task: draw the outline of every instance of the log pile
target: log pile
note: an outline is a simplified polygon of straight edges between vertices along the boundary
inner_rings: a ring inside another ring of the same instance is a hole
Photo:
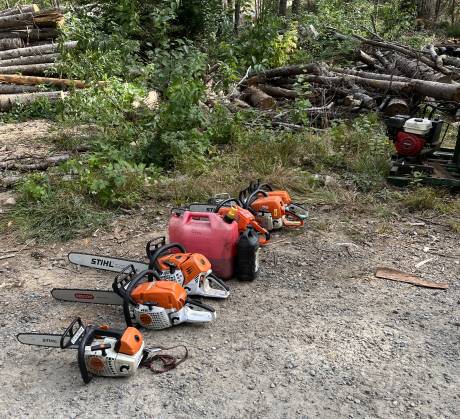
[[[419,50],[397,43],[385,41],[377,37],[369,39],[354,35],[359,44],[356,50],[356,62],[352,68],[331,67],[321,63],[312,63],[305,65],[296,65],[272,69],[247,76],[238,85],[238,90],[230,98],[238,108],[242,101],[251,106],[274,114],[273,125],[295,128],[289,119],[290,112],[278,112],[273,109],[287,105],[293,100],[301,98],[308,98],[311,104],[311,108],[304,110],[312,125],[324,127],[333,119],[346,119],[371,110],[381,112],[387,116],[399,114],[411,114],[422,101],[435,100],[460,102],[460,58],[443,53],[442,49],[431,45]],[[310,85],[307,93],[298,87],[306,82]],[[344,39],[345,35],[337,34],[339,39]]]
[[[75,48],[77,43],[73,41],[58,45],[57,40],[59,30],[64,23],[64,15],[62,10],[57,8],[41,10],[35,3],[29,5],[17,6],[0,11],[0,112],[7,111],[17,103],[29,103],[45,96],[52,101],[60,98],[64,95],[63,89],[68,87],[81,88],[85,86],[83,82],[57,78],[56,62],[59,61],[60,48]]]

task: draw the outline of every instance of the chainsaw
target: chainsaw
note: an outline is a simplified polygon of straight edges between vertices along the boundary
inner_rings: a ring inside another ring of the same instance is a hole
[[[174,281],[185,288],[188,295],[215,298],[227,298],[229,295],[229,288],[222,280],[212,273],[212,268],[208,259],[203,255],[196,253],[187,253],[184,247],[178,243],[172,243],[166,244],[166,237],[159,237],[149,241],[146,246],[146,253],[150,263],[129,260],[121,258],[117,258],[76,252],[69,253],[68,257],[70,262],[78,265],[116,272],[120,272],[127,266],[134,266],[135,270],[139,272],[149,269],[157,272],[161,280],[168,281]],[[169,253],[174,249],[180,253]]]
[[[67,328],[62,335],[41,333],[21,333],[17,335],[18,341],[23,344],[64,349],[78,349],[77,359],[80,372],[84,382],[89,383],[94,376],[109,377],[126,377],[133,376],[139,367],[143,366],[152,368],[152,364],[156,360],[162,361],[168,370],[173,368],[185,360],[187,356],[187,348],[185,348],[185,355],[182,360],[172,363],[170,355],[153,355],[164,349],[174,349],[160,347],[146,349],[142,334],[135,327],[129,327],[124,330],[109,329],[105,326],[97,327],[90,325],[84,326],[80,318],[75,318]],[[154,372],[163,372],[167,369],[158,371],[153,369]]]
[[[259,180],[256,182],[251,182],[248,188],[241,191],[239,195],[239,199],[244,208],[252,212],[260,225],[269,231],[279,229],[283,227],[299,227],[303,226],[305,221],[308,217],[308,211],[302,206],[293,202],[288,192],[283,190],[273,190],[272,186],[268,184],[261,184]]]
[[[122,305],[127,327],[140,326],[150,329],[159,330],[183,323],[204,323],[213,321],[216,317],[215,310],[211,307],[188,298],[185,289],[176,282],[168,281],[161,281],[158,273],[154,270],[147,270],[137,273],[133,266],[129,265],[116,276],[112,285],[113,291],[99,290],[75,289],[54,288],[51,293],[54,298],[61,301],[113,305]]]
[[[232,198],[227,194],[220,194],[210,200],[208,204],[193,203],[188,206],[188,210],[194,212],[214,212],[224,216],[233,208],[236,208],[236,213],[235,220],[238,224],[238,229],[240,234],[245,231],[246,231],[250,225],[259,235],[259,245],[266,245],[270,237],[270,233],[257,222],[254,215],[248,210],[243,208],[241,203],[238,199]],[[223,199],[222,196],[226,196]]]

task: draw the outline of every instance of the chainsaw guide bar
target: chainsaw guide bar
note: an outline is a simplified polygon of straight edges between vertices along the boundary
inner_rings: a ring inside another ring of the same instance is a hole
[[[148,264],[141,262],[122,258],[118,258],[91,254],[76,252],[70,252],[67,257],[71,263],[78,265],[102,270],[116,272],[120,272],[129,265],[133,266],[137,272],[143,271],[148,269]]]

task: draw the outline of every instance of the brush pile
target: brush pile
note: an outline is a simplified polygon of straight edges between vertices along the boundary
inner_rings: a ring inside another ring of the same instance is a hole
[[[41,97],[46,97],[50,100],[55,100],[61,98],[65,95],[61,88],[70,86],[83,87],[81,82],[45,76],[57,76],[55,67],[61,48],[75,48],[77,43],[73,41],[59,45],[56,40],[59,34],[59,29],[64,25],[64,15],[62,9],[52,9],[40,10],[36,4],[30,5],[18,6],[0,11],[0,111],[6,111],[16,104],[21,103],[30,103]]]
[[[272,113],[273,125],[289,128],[302,128],[293,124],[289,117],[290,113],[274,111],[277,107],[298,98],[308,98],[312,107],[305,110],[311,125],[322,127],[327,126],[331,120],[351,118],[355,115],[373,110],[381,112],[388,117],[397,114],[410,114],[420,102],[430,99],[447,101],[460,102],[460,58],[456,57],[445,48],[431,45],[419,50],[397,43],[385,41],[377,37],[370,39],[354,36],[360,44],[356,50],[356,65],[351,68],[339,68],[320,63],[314,63],[277,68],[246,76],[238,85],[238,90],[230,97],[238,107],[251,106]],[[306,93],[300,88],[306,81],[309,87]],[[337,38],[344,39],[343,35],[335,34]]]

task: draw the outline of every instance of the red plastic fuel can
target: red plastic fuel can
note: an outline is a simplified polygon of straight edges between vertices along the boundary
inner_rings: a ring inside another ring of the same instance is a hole
[[[225,221],[219,214],[210,212],[172,211],[168,229],[170,242],[177,242],[183,245],[187,250],[187,252],[203,254],[210,260],[213,272],[219,277],[223,279],[228,279],[233,276],[235,259],[237,251],[237,245],[239,237],[238,224],[233,221]]]

